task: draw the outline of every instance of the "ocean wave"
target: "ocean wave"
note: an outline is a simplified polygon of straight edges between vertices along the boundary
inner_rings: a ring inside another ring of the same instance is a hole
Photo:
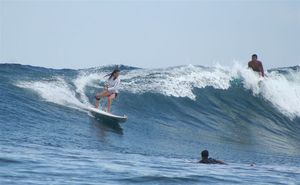
[[[237,81],[242,86],[245,93],[250,91],[253,96],[260,97],[269,102],[280,112],[291,119],[296,117],[300,117],[300,73],[298,68],[294,69],[292,68],[272,70],[267,73],[267,78],[262,78],[256,73],[237,63],[233,66],[229,67],[219,65],[211,68],[191,65],[166,68],[162,69],[144,69],[128,68],[122,71],[122,80],[121,91],[135,94],[152,93],[175,97],[188,98],[194,101],[198,101],[194,90],[209,87],[226,91],[230,88],[233,88],[233,82]],[[51,81],[37,78],[31,81],[27,81],[19,80],[16,85],[23,88],[31,89],[38,93],[41,97],[48,101],[62,105],[81,107],[83,106],[90,105],[89,97],[94,96],[90,94],[96,92],[91,90],[87,93],[87,89],[94,89],[101,90],[105,80],[105,76],[111,67],[100,68],[81,70],[75,76],[70,79],[62,75],[49,75]]]

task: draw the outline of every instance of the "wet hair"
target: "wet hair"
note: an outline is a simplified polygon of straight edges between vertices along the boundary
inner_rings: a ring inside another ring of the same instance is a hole
[[[115,73],[120,72],[120,70],[118,69],[114,69],[113,72],[109,73],[110,74],[105,75],[105,77],[108,76],[110,77],[108,79],[110,80],[112,78]],[[114,78],[114,80],[115,80],[115,79]]]
[[[202,158],[208,158],[209,154],[208,150],[203,150],[201,153]]]
[[[254,54],[251,56],[257,58],[257,54]]]

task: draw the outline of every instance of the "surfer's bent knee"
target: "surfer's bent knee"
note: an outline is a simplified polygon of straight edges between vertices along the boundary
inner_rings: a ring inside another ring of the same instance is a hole
[[[99,101],[100,100],[100,96],[97,94],[95,97],[95,99]]]

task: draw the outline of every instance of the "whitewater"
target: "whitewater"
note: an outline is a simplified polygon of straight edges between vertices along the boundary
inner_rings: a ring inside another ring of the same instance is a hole
[[[113,113],[128,116],[128,121],[120,125],[112,125],[98,121],[85,108],[94,105],[94,95],[101,90],[105,81],[104,76],[113,70],[116,66],[104,66],[86,69],[53,69],[15,64],[0,64],[0,126],[1,130],[0,147],[0,184],[156,184],[298,184],[300,177],[300,66],[271,69],[266,72],[267,77],[264,78],[236,62],[233,66],[218,66],[210,67],[191,65],[152,69],[144,69],[121,65],[121,85],[119,97],[113,104]],[[196,164],[200,157],[200,151],[208,148],[212,157],[224,160],[230,165],[223,166]]]

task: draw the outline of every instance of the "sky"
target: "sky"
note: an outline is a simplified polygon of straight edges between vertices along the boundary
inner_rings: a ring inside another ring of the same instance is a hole
[[[300,65],[300,0],[224,1],[219,0],[207,1],[202,0],[196,1],[174,1],[170,0],[158,1],[113,1],[74,1],[69,0],[61,1],[32,1],[0,0],[0,63],[16,63],[55,68],[71,68],[75,69],[93,67],[112,64],[121,64],[145,68],[161,68],[172,66],[193,64],[194,65],[213,66],[217,64],[230,66],[236,61],[246,65],[253,53],[257,53],[259,58],[267,69],[281,67]]]

